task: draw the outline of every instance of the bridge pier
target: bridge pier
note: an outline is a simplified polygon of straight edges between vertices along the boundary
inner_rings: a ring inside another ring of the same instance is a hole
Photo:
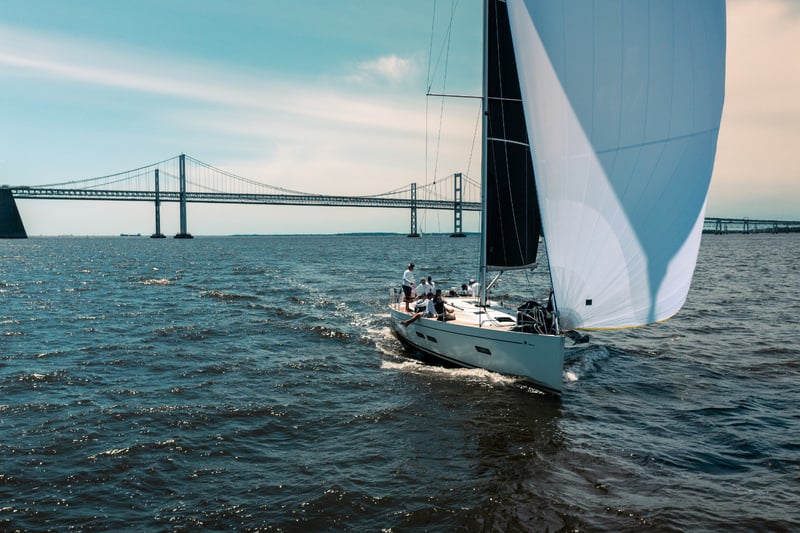
[[[27,238],[27,234],[22,221],[11,189],[7,185],[0,187],[0,238]]]
[[[456,173],[454,176],[454,229],[450,237],[462,238],[467,236],[463,231],[462,206],[462,173]]]
[[[159,175],[159,169],[155,169],[155,186],[154,190],[155,194],[155,233],[151,234],[151,238],[165,238],[165,235],[161,232],[160,219],[160,198]]]
[[[417,230],[417,188],[416,183],[411,183],[411,225],[410,232],[406,237],[415,238],[421,237]]]
[[[181,154],[179,158],[179,176],[180,192],[179,196],[180,206],[180,232],[173,237],[179,239],[190,239],[194,237],[187,232],[187,211],[186,188],[185,155]]]

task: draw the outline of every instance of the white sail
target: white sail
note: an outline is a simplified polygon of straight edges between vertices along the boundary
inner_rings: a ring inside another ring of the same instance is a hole
[[[724,0],[671,0],[604,1],[507,0],[529,137],[533,148],[534,168],[553,285],[564,328],[612,328],[634,326],[662,320],[676,313],[686,299],[698,253],[707,193],[711,176],[723,103],[726,37]]]

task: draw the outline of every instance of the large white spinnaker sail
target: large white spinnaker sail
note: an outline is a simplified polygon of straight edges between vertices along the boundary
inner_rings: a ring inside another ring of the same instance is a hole
[[[559,1],[555,0],[507,0],[529,138],[531,142],[538,195],[554,290],[564,328],[613,328],[635,326],[662,320],[676,313],[685,301],[697,258],[724,97],[726,32],[724,0]]]

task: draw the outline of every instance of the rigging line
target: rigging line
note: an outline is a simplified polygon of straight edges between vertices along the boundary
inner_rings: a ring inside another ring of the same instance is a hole
[[[433,43],[436,20],[436,9],[438,2],[434,0],[433,5],[433,9],[431,21],[428,62],[427,67],[426,92],[429,92],[433,82],[433,77],[431,73]],[[428,178],[428,156],[429,134],[429,125],[428,121],[429,117],[429,99],[426,97],[425,118],[425,146],[424,153],[425,183],[427,186]]]
[[[430,73],[428,82],[429,82],[428,88],[425,92],[430,92],[437,71],[442,60],[442,56],[446,48],[445,44],[449,47],[452,31],[454,19],[454,14],[459,1],[460,0],[453,0],[451,3],[451,13],[449,22],[442,41],[442,46],[440,47],[438,56],[432,73]],[[433,30],[431,33],[431,40],[433,40]]]
[[[432,52],[434,36],[434,32],[436,16],[436,7],[438,1],[434,0],[433,5],[433,12],[431,22],[429,49],[426,84],[429,92],[432,83],[431,76],[431,68]]]
[[[425,96],[432,97],[454,98],[463,99],[473,99],[482,100],[481,96],[472,95],[468,95],[443,93],[432,93],[428,92]]]
[[[435,75],[442,57],[443,50],[447,50],[442,86],[443,90],[446,86],[447,68],[455,10],[459,0],[454,0],[451,4],[450,18],[433,72],[430,71],[430,67],[432,56],[432,47],[435,24],[435,1],[431,32],[431,46],[429,51],[429,75],[426,93],[430,93]],[[428,184],[429,136],[429,125],[430,103],[428,98],[426,98],[426,110],[425,115],[426,119],[425,130],[425,186],[427,189]],[[441,132],[443,117],[444,100],[442,100],[440,107],[439,127],[437,135],[437,144],[434,157],[433,179],[435,180],[438,172],[438,163],[439,151],[441,140]],[[425,224],[427,220],[427,211],[423,209],[422,216],[422,223]]]
[[[427,186],[428,180],[428,166],[429,132],[429,102],[430,102],[429,98],[426,98],[425,115],[425,146],[424,153],[425,183]]]
[[[446,51],[442,84],[443,92],[446,88],[449,60],[449,56],[452,34],[452,29],[456,8],[458,4],[458,0],[455,0],[451,5],[450,19],[446,36]],[[444,98],[442,98],[440,106],[439,125],[437,135],[437,140],[433,178],[436,179],[438,174],[438,162],[440,151],[441,140],[444,112]]]
[[[482,112],[482,102],[478,107],[478,111],[474,130],[473,134],[473,138],[468,159],[467,168],[465,174],[469,181],[468,173],[469,175],[470,169],[475,147],[478,130],[481,122]]]
[[[474,95],[454,94],[448,93],[430,93],[430,92],[426,94],[426,96],[443,97],[449,98],[466,99],[472,99],[481,100],[484,98],[482,96]],[[518,98],[510,98],[491,96],[487,96],[485,99],[495,101],[522,102],[522,99]]]

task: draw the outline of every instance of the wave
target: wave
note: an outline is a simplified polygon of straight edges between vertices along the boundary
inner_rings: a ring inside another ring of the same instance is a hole
[[[168,285],[172,285],[173,283],[172,281],[166,278],[162,278],[158,279],[146,279],[138,281],[139,284],[146,285],[159,285],[163,286]]]
[[[593,374],[600,366],[601,362],[607,360],[610,354],[609,349],[604,346],[598,345],[592,345],[587,347],[569,349],[567,353],[575,358],[566,364],[563,373],[565,382],[574,382]]]
[[[262,304],[249,304],[247,308],[266,311],[271,315],[284,319],[292,321],[305,318],[305,315],[299,312],[293,311],[283,307]]]
[[[322,337],[326,338],[337,339],[348,339],[353,338],[351,334],[344,332],[322,325],[316,325],[312,326],[301,326],[299,329],[315,333]]]
[[[77,378],[71,375],[65,370],[58,370],[48,373],[41,373],[35,372],[18,375],[16,382],[32,384],[43,383],[66,383],[87,382],[87,378]]]
[[[226,301],[251,300],[258,300],[258,297],[253,295],[244,295],[240,294],[228,293],[216,290],[208,290],[204,291],[201,291],[200,296],[205,297],[218,299]]]
[[[224,336],[224,333],[221,333],[209,328],[200,329],[195,326],[168,326],[159,328],[154,331],[154,336],[163,338],[177,336],[184,340],[203,340],[213,336]]]
[[[165,449],[163,448],[181,450],[183,449],[177,445],[175,439],[168,439],[164,441],[158,441],[151,443],[143,443],[121,448],[111,448],[88,456],[88,459],[93,461],[103,457],[111,457],[130,454],[132,451],[141,450]]]
[[[230,271],[235,275],[253,275],[258,276],[270,274],[270,270],[262,267],[236,266]]]
[[[66,351],[60,350],[53,350],[55,351],[43,352],[39,353],[35,355],[35,358],[40,359],[51,357],[61,356],[67,353]]]

